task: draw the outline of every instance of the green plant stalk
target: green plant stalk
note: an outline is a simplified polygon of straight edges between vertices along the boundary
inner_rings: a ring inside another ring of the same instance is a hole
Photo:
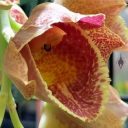
[[[2,75],[1,87],[0,94],[0,128],[3,120],[3,119],[6,107],[7,106],[8,106],[9,112],[14,128],[23,128],[23,127],[19,119],[15,106],[15,102],[12,95],[11,88],[11,84],[12,84],[11,82],[6,75],[3,69],[3,61],[5,50],[9,41],[14,35],[14,34],[10,25],[10,23],[8,15],[8,11],[6,10],[0,10],[0,52],[1,50],[0,55],[0,71]]]
[[[0,83],[2,83],[1,87],[0,98],[0,126],[1,126],[3,119],[6,107],[8,99],[8,93],[11,87],[11,82],[10,81],[4,73],[2,73],[2,82]]]
[[[1,79],[1,83],[0,81],[1,85],[0,98],[0,126],[1,126],[3,119],[5,111],[8,98],[8,93],[7,93],[9,89],[10,88],[5,85],[10,85],[10,81],[9,83],[8,79],[4,73],[3,68],[3,63],[2,65],[4,53],[7,46],[7,43],[3,37],[2,34],[1,29],[2,31],[2,26],[1,19],[2,21],[1,13],[0,11],[0,67]]]
[[[15,101],[12,95],[12,92],[10,91],[8,100],[8,104],[7,104],[10,115],[10,117],[12,121],[14,128],[24,128],[20,121],[18,114],[17,114]]]
[[[3,57],[4,57],[4,53],[7,46],[7,41],[4,38],[1,32],[1,19],[0,19],[0,71],[2,71],[3,67],[2,63],[3,63]],[[1,18],[1,17],[0,17]]]

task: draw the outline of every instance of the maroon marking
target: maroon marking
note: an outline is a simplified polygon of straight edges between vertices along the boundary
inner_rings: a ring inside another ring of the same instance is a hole
[[[103,98],[102,91],[101,93],[100,86],[102,85],[97,85],[97,81],[98,82],[103,80],[99,77],[103,74],[98,74],[97,71],[99,67],[97,55],[94,50],[95,49],[92,49],[87,39],[81,35],[80,31],[68,24],[60,23],[59,23],[55,25],[60,28],[66,32],[67,34],[64,36],[62,41],[53,49],[53,53],[57,55],[58,55],[58,59],[61,59],[65,61],[69,60],[66,62],[76,67],[77,71],[77,80],[71,83],[67,81],[63,81],[63,83],[54,83],[54,85],[49,86],[49,88],[57,99],[67,107],[73,112],[78,115],[82,117],[92,118],[96,116],[101,106]],[[63,86],[60,84],[64,84],[64,82],[68,92],[74,98],[71,98],[67,97],[63,91]]]

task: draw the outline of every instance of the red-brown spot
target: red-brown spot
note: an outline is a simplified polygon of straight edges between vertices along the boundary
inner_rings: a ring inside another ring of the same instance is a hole
[[[87,31],[89,32],[88,35],[99,49],[105,61],[108,61],[108,59],[110,56],[110,55],[114,49],[118,48],[124,45],[123,42],[120,37],[108,29],[108,28],[104,26],[96,29],[91,30]]]
[[[59,55],[58,59],[62,59],[66,61],[66,59],[68,59],[70,63],[76,67],[77,71],[77,78],[74,82],[70,83],[71,82],[66,81],[55,83],[49,87],[55,97],[68,108],[77,115],[82,117],[91,119],[92,118],[96,116],[101,106],[103,98],[103,92],[101,92],[100,87],[102,85],[97,84],[98,81],[100,81],[100,74],[96,74],[99,67],[97,55],[93,48],[92,49],[90,45],[85,37],[81,35],[80,31],[73,27],[68,24],[59,23],[55,25],[60,28],[67,33],[63,38],[63,40],[57,45],[55,50],[57,55]],[[66,92],[64,92],[64,88],[66,88]]]

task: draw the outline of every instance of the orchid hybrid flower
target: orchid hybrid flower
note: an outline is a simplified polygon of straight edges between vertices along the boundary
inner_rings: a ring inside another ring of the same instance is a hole
[[[108,28],[105,25],[105,14],[87,15],[72,12],[60,5],[52,3],[45,3],[36,7],[32,12],[29,18],[26,22],[21,29],[10,42],[6,51],[5,58],[5,69],[9,77],[15,84],[18,89],[19,89],[26,99],[29,99],[35,97],[39,99],[43,100],[51,104],[66,115],[70,116],[77,124],[83,124],[88,123],[97,119],[101,116],[104,110],[108,111],[110,102],[108,102],[108,99],[114,99],[120,106],[119,97],[116,99],[117,95],[115,94],[109,96],[111,90],[109,85],[110,81],[108,73],[107,62],[110,55],[113,50],[120,47],[124,46],[122,39]],[[127,105],[125,103],[124,111],[128,113],[127,109]],[[114,118],[116,111],[113,115]]]
[[[11,87],[12,83],[10,79],[7,76],[4,70],[4,57],[5,51],[11,38],[13,38],[16,32],[20,29],[24,22],[26,22],[27,18],[25,14],[19,6],[15,4],[19,2],[18,0],[4,0],[6,1],[1,0],[0,3],[0,128],[3,120],[3,119],[6,107],[8,108],[9,112],[14,128],[23,128],[23,127],[19,119],[18,115],[16,111],[16,105],[13,97],[11,91]]]

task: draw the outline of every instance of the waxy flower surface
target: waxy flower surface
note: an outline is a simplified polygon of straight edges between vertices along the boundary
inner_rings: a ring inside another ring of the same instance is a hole
[[[91,15],[85,15],[72,12],[60,5],[52,3],[46,3],[38,6],[33,10],[29,18],[22,28],[10,42],[6,52],[5,59],[5,69],[11,79],[24,96],[25,98],[29,99],[33,97],[36,97],[40,99],[53,104],[71,116],[83,122],[87,121],[91,121],[97,118],[101,113],[103,109],[107,102],[109,91],[109,78],[107,65],[106,63],[112,51],[117,48],[124,46],[124,44],[120,37],[113,32],[108,28],[104,24],[105,17],[103,14]]]

